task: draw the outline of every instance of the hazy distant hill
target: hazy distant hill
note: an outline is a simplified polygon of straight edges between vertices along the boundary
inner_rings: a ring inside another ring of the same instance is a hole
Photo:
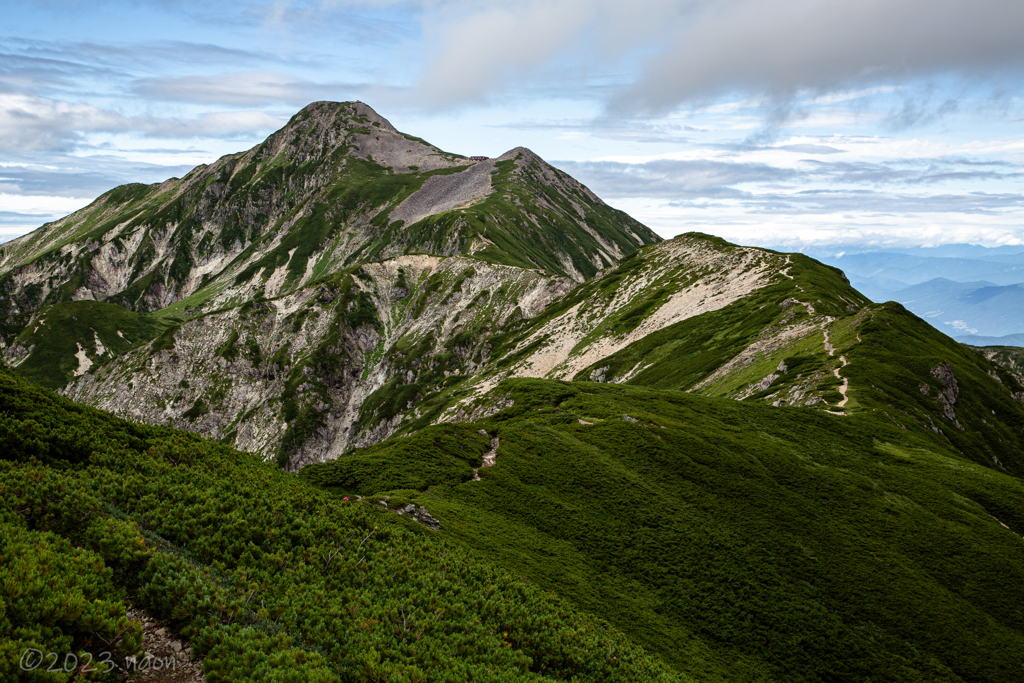
[[[843,270],[855,285],[868,283],[879,291],[874,293],[865,288],[861,290],[876,300],[885,290],[894,291],[901,289],[900,285],[909,286],[940,278],[961,282],[985,281],[998,285],[1008,285],[1024,282],[1024,253],[1010,254],[1002,252],[983,254],[969,258],[896,253],[887,251],[877,251],[831,256],[820,256],[818,260]]]
[[[1000,337],[992,337],[976,335],[970,335],[953,337],[959,342],[978,347],[1001,346],[1013,346],[1024,347],[1024,334],[1013,334]]]
[[[995,285],[990,282],[956,282],[942,278],[938,278],[894,292],[891,299],[897,301],[927,320],[937,328],[952,336],[971,334],[996,337],[1024,332],[1024,285],[1018,284],[1003,286]]]
[[[1021,247],[986,248],[973,245],[948,245],[939,247],[821,256],[821,260],[842,269],[854,287],[876,302],[897,301],[947,334],[960,337],[974,335],[993,337],[1024,333],[1024,279],[1024,254]],[[1015,342],[999,341],[1001,345]]]

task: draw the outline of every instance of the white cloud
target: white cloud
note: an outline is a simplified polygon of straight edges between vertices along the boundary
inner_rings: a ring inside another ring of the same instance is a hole
[[[193,118],[164,118],[146,115],[128,116],[88,104],[77,104],[44,98],[20,92],[0,92],[0,143],[6,152],[52,151],[69,149],[84,140],[85,133],[104,132],[134,132],[153,138],[190,138],[217,137],[242,133],[269,132],[279,128],[285,121],[260,111],[209,112]]]
[[[65,215],[81,208],[87,204],[92,199],[87,197],[43,196],[27,196],[16,194],[0,193],[0,209],[11,212],[46,215],[50,216]]]
[[[531,0],[515,3],[486,0],[460,1],[422,2],[426,63],[417,93],[421,100],[443,108],[457,102],[481,101],[504,92],[516,81],[554,80],[575,87],[582,76],[612,84],[613,102],[620,112],[669,112],[679,105],[712,104],[729,93],[746,93],[770,104],[809,94],[819,105],[890,94],[916,79],[964,77],[969,85],[998,76],[1017,82],[1024,59],[1024,3],[1014,0],[798,0],[771,3],[760,0],[635,0],[627,4],[613,0]],[[894,116],[909,119],[949,105],[941,96],[931,103],[917,91]]]
[[[987,245],[1024,245],[1024,231],[1018,213],[963,214],[953,211],[942,213],[918,214],[911,211],[900,213],[838,212],[830,213],[763,213],[751,210],[740,203],[718,202],[694,203],[681,207],[666,199],[624,198],[610,201],[614,206],[637,218],[666,238],[690,231],[707,232],[741,244],[796,250],[833,245],[855,245],[859,248],[886,248],[965,243]]]
[[[139,79],[132,86],[133,91],[144,97],[155,100],[243,106],[258,106],[270,103],[285,103],[301,107],[313,101],[328,99],[345,99],[355,92],[364,92],[369,88],[365,85],[338,83],[317,83],[276,72],[254,71],[207,77],[155,77]]]

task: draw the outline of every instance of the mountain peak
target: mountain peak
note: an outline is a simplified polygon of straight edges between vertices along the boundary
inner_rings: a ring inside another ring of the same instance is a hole
[[[264,142],[247,151],[227,156],[160,185],[126,185],[111,191],[86,208],[7,245],[0,254],[0,309],[11,313],[31,311],[48,304],[84,299],[113,302],[135,311],[151,311],[178,304],[189,311],[211,310],[256,296],[275,297],[353,265],[417,252],[446,257],[470,253],[476,258],[584,281],[643,245],[661,241],[651,230],[601,202],[592,192],[524,147],[513,148],[497,159],[477,160],[446,152],[416,137],[401,132],[364,102],[321,102],[307,105]],[[33,267],[13,272],[14,264]]]
[[[354,127],[370,125],[392,132],[398,132],[392,124],[368,105],[360,101],[347,101],[343,102],[327,101],[318,101],[309,104],[294,115],[289,121],[286,127],[293,125],[300,126],[305,122],[315,122],[328,121],[348,127]]]
[[[301,163],[334,155],[368,158],[383,166],[392,168],[397,172],[409,172],[412,167],[424,171],[453,166],[461,159],[456,155],[447,154],[420,139],[402,134],[387,120],[363,102],[342,102],[320,101],[306,106],[292,117],[287,124],[251,152],[258,162],[284,154],[290,161]]]

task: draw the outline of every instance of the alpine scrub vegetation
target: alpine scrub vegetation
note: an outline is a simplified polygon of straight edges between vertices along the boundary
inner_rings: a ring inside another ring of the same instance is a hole
[[[44,670],[55,665],[60,672],[70,662],[69,671],[73,671],[78,665],[100,667],[102,650],[119,657],[135,654],[141,646],[141,629],[126,618],[123,591],[114,583],[112,573],[99,553],[73,546],[67,539],[50,532],[35,532],[27,529],[24,519],[5,507],[0,525],[0,605],[5,606],[0,618],[0,679],[7,681],[23,680],[55,681],[68,679],[68,672],[50,676],[38,671],[27,674],[21,667],[26,651],[34,647],[39,653],[38,658],[26,663],[26,667],[39,664],[45,653],[61,653],[56,662],[51,658],[42,663]],[[5,495],[12,495],[7,488],[13,482],[5,478]],[[95,526],[89,529],[97,535],[102,534]],[[129,545],[122,549],[128,553],[135,550]]]
[[[440,536],[561,595],[581,609],[604,618],[684,675],[710,681],[1018,681],[1024,669],[1024,483],[992,462],[974,462],[965,443],[890,418],[902,416],[890,406],[840,417],[807,407],[785,407],[641,387],[515,379],[493,389],[506,407],[474,423],[434,426],[303,469],[299,476],[343,496],[354,492],[379,498],[392,508],[420,505],[440,523]],[[470,473],[493,442],[497,444],[495,465]],[[993,430],[975,437],[998,444],[1005,432]],[[1022,450],[1008,444],[1004,453],[1019,458]],[[1024,423],[1008,421],[1019,434]],[[894,393],[896,378],[883,386]]]
[[[211,681],[682,681],[603,621],[582,614],[555,597],[424,532],[418,526],[369,503],[346,502],[248,454],[173,429],[130,423],[73,403],[0,369],[0,425],[6,443],[0,467],[2,537],[0,596],[5,607],[0,625],[4,680],[64,680],[20,672],[17,662],[24,648],[96,656],[115,647],[126,656],[141,647],[139,628],[124,617],[128,602],[182,628]]]

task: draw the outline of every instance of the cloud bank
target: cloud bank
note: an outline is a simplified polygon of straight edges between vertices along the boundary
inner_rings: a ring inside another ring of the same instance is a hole
[[[148,115],[125,116],[120,113],[88,104],[77,104],[44,98],[21,92],[0,92],[0,139],[6,152],[53,151],[66,151],[81,143],[88,133],[103,132],[123,133],[132,132],[151,138],[180,139],[199,138],[273,131],[282,126],[284,121],[259,110],[204,113],[193,118],[163,117]]]
[[[708,105],[724,95],[744,94],[780,104],[803,92],[826,93],[840,89],[953,77],[965,79],[964,83],[1019,81],[1024,58],[1024,3],[1014,0],[796,0],[772,3],[761,0],[635,0],[627,4],[612,0],[553,0],[513,3],[479,0],[472,2],[428,2],[423,4],[425,41],[428,57],[417,94],[436,106],[485,99],[521,81],[540,78],[590,78],[610,83],[608,102],[615,112],[661,114],[680,106]],[[905,102],[905,116],[923,104],[918,92],[916,100]]]

